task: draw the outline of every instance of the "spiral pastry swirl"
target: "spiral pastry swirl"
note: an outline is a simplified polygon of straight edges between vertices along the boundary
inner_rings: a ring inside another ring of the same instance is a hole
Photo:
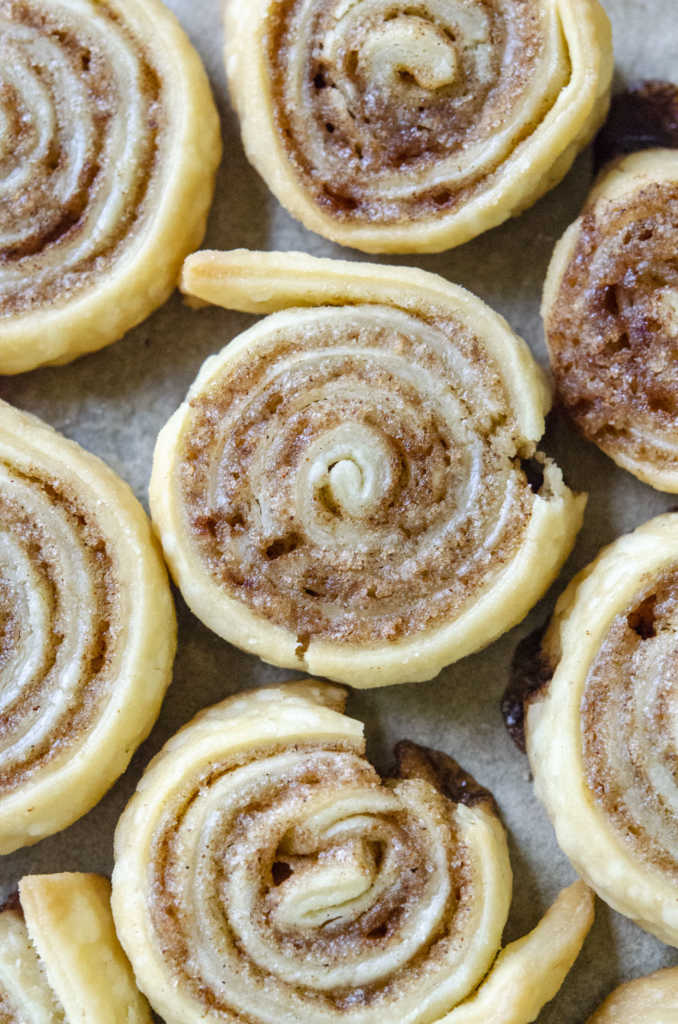
[[[597,0],[421,0],[416,4],[387,0],[284,0],[225,0],[226,64],[231,94],[240,117],[247,155],[280,201],[308,227],[340,243],[371,252],[438,251],[458,245],[518,213],[559,181],[606,115],[612,69],[610,26]]]
[[[0,911],[0,1020],[5,1024],[137,1024],[151,1024],[151,1014],[147,1003],[136,987],[132,971],[117,939],[110,907],[110,884],[106,878],[92,874],[65,873],[61,874],[25,876],[19,884],[19,897]]]
[[[526,1024],[557,991],[592,922],[591,892],[580,882],[564,892],[532,934],[508,947],[494,964],[510,902],[511,878],[505,835],[490,795],[447,756],[406,742],[398,746],[399,777],[384,784],[365,758],[361,724],[342,714],[346,694],[331,685],[302,681],[277,688],[245,693],[206,710],[170,740],[145,773],[116,830],[113,910],[119,935],[143,991],[168,1024],[298,1021],[370,1024],[389,1018],[404,1024],[439,1021],[449,1024]]]
[[[16,373],[46,363],[62,363],[114,341],[165,301],[175,286],[182,260],[202,239],[220,148],[218,118],[201,61],[171,13],[157,0],[0,0],[0,34],[3,56],[0,66],[0,373]]]
[[[678,445],[675,428],[678,404],[675,368],[678,339],[678,153],[671,150],[652,150],[627,157],[607,171],[596,185],[580,218],[569,228],[555,249],[544,291],[543,316],[558,397],[582,433],[619,464],[645,482],[661,490],[678,493]]]
[[[151,729],[171,676],[176,627],[167,578],[145,515],[128,487],[102,462],[35,419],[0,402],[0,852],[5,853],[64,828],[90,809],[125,769],[134,750]]]
[[[561,598],[543,642],[542,656],[554,672],[546,687],[528,703],[526,718],[527,748],[537,790],[554,823],[560,845],[578,871],[608,903],[669,944],[678,946],[678,909],[675,896],[678,873],[678,789],[676,785],[676,701],[678,645],[678,515],[670,514],[657,518],[613,543],[569,586]]]
[[[424,272],[329,261],[296,254],[239,253],[197,253],[186,262],[182,286],[187,293],[237,309],[277,311],[206,362],[186,400],[158,437],[150,489],[152,515],[175,578],[192,610],[219,635],[273,663],[364,687],[430,678],[446,664],[489,642],[523,616],[551,581],[568,552],[581,521],[583,502],[565,487],[558,469],[536,451],[549,399],[541,374],[525,346],[499,317],[468,293]]]
[[[678,968],[666,968],[646,977],[636,979],[621,986],[612,993],[590,1020],[588,1024],[676,1024],[678,1020]]]

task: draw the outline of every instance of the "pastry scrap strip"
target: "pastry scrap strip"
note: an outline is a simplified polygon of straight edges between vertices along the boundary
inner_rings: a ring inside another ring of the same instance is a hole
[[[116,937],[110,906],[110,885],[107,879],[93,874],[66,873],[62,874],[26,876],[20,881],[17,906],[0,911],[0,1019],[5,1024],[119,1024],[151,1024],[149,1005],[136,987],[131,969]]]

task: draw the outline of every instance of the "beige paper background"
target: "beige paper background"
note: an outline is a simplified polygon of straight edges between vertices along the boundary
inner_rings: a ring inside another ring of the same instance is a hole
[[[483,652],[447,669],[433,682],[351,694],[348,712],[366,721],[370,755],[381,770],[388,770],[393,742],[404,736],[450,752],[496,795],[509,834],[514,875],[514,901],[506,935],[509,940],[532,928],[555,894],[574,874],[556,845],[551,826],[532,792],[527,763],[506,734],[498,707],[517,640],[545,619],[567,580],[609,540],[676,504],[675,497],[656,493],[617,468],[591,445],[583,443],[560,417],[550,417],[545,447],[561,463],[570,486],[590,493],[584,529],[561,578],[523,624]],[[203,360],[253,322],[253,318],[216,309],[192,312],[176,297],[116,345],[68,366],[0,379],[0,397],[37,414],[103,458],[130,483],[145,504],[155,435],[185,394]],[[175,730],[201,708],[239,689],[277,681],[291,675],[238,652],[202,627],[177,597],[180,631],[174,680],[155,729],[134,758],[128,772],[93,811],[65,832],[0,860],[0,897],[25,873],[70,870],[111,871],[114,824],[148,760]],[[538,310],[542,283],[554,243],[579,210],[591,182],[590,155],[582,155],[563,184],[519,218],[454,251],[436,256],[392,258],[388,261],[418,265],[467,286],[502,313],[529,343],[539,362],[547,362]],[[297,249],[324,256],[371,259],[333,245],[301,228],[277,203],[244,158],[235,117],[229,108],[221,57],[221,27],[218,0],[169,0],[205,61],[223,119],[224,155],[205,245],[216,248]],[[562,991],[539,1017],[540,1024],[581,1024],[618,982],[678,962],[678,954],[597,901],[596,924]],[[604,0],[614,26],[618,84],[640,77],[678,78],[678,15],[675,0]]]

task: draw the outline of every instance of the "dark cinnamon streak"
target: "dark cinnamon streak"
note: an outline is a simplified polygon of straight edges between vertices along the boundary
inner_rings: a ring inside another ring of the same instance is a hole
[[[594,144],[594,168],[596,172],[614,158],[647,148],[678,148],[678,86],[672,83],[656,80],[648,80],[631,86],[623,92],[613,97],[608,117]]]
[[[396,759],[398,777],[404,779],[420,779],[429,783],[455,804],[462,803],[468,806],[487,804],[493,812],[498,813],[498,809],[492,794],[480,784],[451,757],[445,753],[420,745],[408,740],[402,740],[396,744],[394,751]]]
[[[549,683],[553,674],[553,669],[542,649],[542,641],[547,625],[546,623],[522,639],[516,648],[511,664],[509,681],[501,701],[501,710],[507,730],[517,747],[524,753],[526,752],[525,721],[525,704]]]

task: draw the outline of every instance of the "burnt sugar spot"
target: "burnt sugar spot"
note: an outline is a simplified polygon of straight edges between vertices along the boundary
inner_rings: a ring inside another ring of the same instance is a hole
[[[544,624],[521,640],[516,649],[511,664],[509,681],[501,701],[501,710],[507,730],[517,747],[524,753],[526,752],[525,721],[525,710],[526,702],[548,684],[553,675],[553,671],[542,649],[542,641],[548,624]]]
[[[594,167],[596,172],[613,158],[648,148],[678,148],[678,85],[660,80],[649,80],[637,83],[612,98],[609,115],[594,144]]]

